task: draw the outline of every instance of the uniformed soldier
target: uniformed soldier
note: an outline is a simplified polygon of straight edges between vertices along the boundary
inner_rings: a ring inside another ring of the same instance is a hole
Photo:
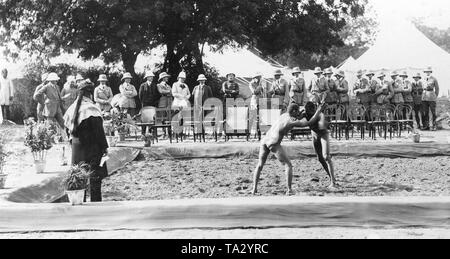
[[[394,95],[394,90],[393,92],[392,86],[389,81],[385,79],[386,77],[385,73],[381,72],[378,76],[379,82],[376,90],[375,95],[377,99],[377,104],[382,105],[388,104],[392,101],[391,100]]]
[[[414,80],[411,85],[412,90],[413,104],[413,109],[415,114],[415,118],[418,128],[420,129],[422,128],[421,121],[421,116],[423,111],[422,102],[423,94],[424,90],[422,81],[422,77],[420,73],[417,73],[413,78]]]
[[[336,83],[336,90],[339,96],[339,104],[343,105],[345,107],[345,111],[342,118],[340,119],[347,119],[347,111],[349,107],[350,98],[349,97],[349,84],[347,80],[345,78],[345,72],[341,70],[336,75],[337,80]]]
[[[393,99],[392,97],[391,103],[395,105],[399,105],[404,104],[403,93],[404,89],[403,91],[402,81],[398,78],[399,75],[397,71],[393,71],[391,74],[392,81],[390,83],[392,87],[394,94]]]
[[[423,117],[423,122],[424,130],[431,130],[435,131],[436,129],[437,112],[436,114],[437,99],[439,95],[439,90],[440,92],[438,80],[432,76],[433,70],[430,66],[429,68],[425,69],[424,73],[426,74],[423,98],[423,106],[424,110]],[[430,129],[430,110],[432,115],[432,125]]]
[[[412,88],[411,82],[408,79],[408,74],[405,70],[400,76],[401,80],[401,87],[403,90],[403,96],[404,104],[410,106],[412,110],[413,105]],[[404,118],[406,118],[407,112],[406,108],[404,111]]]
[[[325,102],[329,105],[337,104],[339,100],[338,94],[337,91],[337,87],[336,80],[332,78],[333,74],[332,68],[328,68],[324,70],[324,74],[328,84],[329,92],[326,97]]]
[[[318,68],[315,68],[314,73],[315,76],[311,81],[309,85],[308,90],[311,94],[311,98],[310,101],[314,103],[320,103],[324,94],[329,93],[329,89],[328,86],[327,81],[323,75],[323,71],[320,67],[316,67]]]
[[[295,77],[291,80],[290,85],[290,93],[289,95],[290,99],[290,103],[294,103],[300,106],[304,106],[305,105],[307,101],[306,96],[307,98],[307,92],[306,83],[303,77],[302,76],[302,72],[299,67],[293,68],[292,75]]]
[[[257,110],[259,107],[259,99],[262,98],[263,98],[263,87],[262,76],[264,76],[260,73],[257,73],[253,78],[251,82],[249,83],[249,87],[252,94],[251,101],[251,105],[250,105],[252,110]]]
[[[239,95],[239,85],[235,82],[236,76],[234,73],[231,73],[227,75],[227,81],[223,83],[222,88],[222,92],[223,90],[225,100],[228,99],[236,99]]]
[[[375,76],[375,72],[371,71],[370,71],[366,73],[366,76],[367,78],[370,91],[370,105],[375,104],[377,103],[375,94],[378,88],[378,81],[374,78]]]
[[[287,107],[286,98],[289,91],[289,83],[283,78],[281,77],[285,74],[280,70],[276,70],[274,74],[274,81],[272,85],[272,89],[271,90],[273,99],[277,99],[279,100],[279,104],[282,109],[286,109]]]
[[[363,105],[367,110],[370,106],[370,94],[369,81],[365,78],[363,76],[364,74],[362,70],[357,71],[357,79],[354,86],[353,90],[357,98],[357,102]]]

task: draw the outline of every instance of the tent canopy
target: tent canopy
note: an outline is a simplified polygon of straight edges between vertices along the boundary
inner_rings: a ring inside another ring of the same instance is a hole
[[[273,77],[273,72],[277,69],[281,69],[281,67],[277,67],[266,61],[246,48],[234,48],[230,46],[226,46],[221,49],[216,51],[208,45],[205,45],[204,50],[204,61],[217,69],[221,77],[229,73],[235,73],[237,77],[246,78],[251,78],[257,74],[255,73],[262,73],[267,78]],[[142,72],[147,68],[152,68],[157,64],[163,63],[166,52],[166,47],[159,47],[154,49],[148,54],[141,54],[138,58],[135,67],[137,71]]]
[[[440,83],[442,94],[447,95],[450,88],[450,54],[445,51],[429,39],[423,34],[411,23],[404,20],[396,19],[380,25],[380,31],[376,41],[372,47],[358,59],[356,60],[356,64],[344,65],[344,70],[348,70],[354,72],[360,69],[365,70],[372,70],[376,71],[389,70],[407,71],[411,75],[412,73],[423,72],[423,69],[430,66],[434,68],[434,74]]]

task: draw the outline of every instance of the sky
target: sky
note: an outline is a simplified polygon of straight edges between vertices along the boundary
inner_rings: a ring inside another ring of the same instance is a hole
[[[450,0],[369,0],[378,14],[380,22],[387,21],[393,17],[399,18],[400,17],[408,19],[417,18],[422,19],[425,24],[432,27],[436,27],[442,29],[446,29],[450,28]]]

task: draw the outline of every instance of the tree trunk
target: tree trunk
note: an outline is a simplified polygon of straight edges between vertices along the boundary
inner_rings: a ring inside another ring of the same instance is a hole
[[[126,51],[122,51],[121,55],[125,71],[131,73],[134,79],[136,76],[135,68],[135,64],[137,60],[138,54],[132,51],[130,51],[124,50]]]

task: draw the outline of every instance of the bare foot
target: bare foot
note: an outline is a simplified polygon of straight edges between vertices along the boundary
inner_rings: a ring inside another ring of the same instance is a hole
[[[258,191],[257,190],[253,190],[251,193],[251,195],[257,195],[258,193]]]
[[[289,190],[286,192],[286,196],[294,196],[295,194],[295,192],[291,190]]]
[[[333,182],[328,186],[328,189],[335,189],[339,188],[339,185],[337,183]]]

